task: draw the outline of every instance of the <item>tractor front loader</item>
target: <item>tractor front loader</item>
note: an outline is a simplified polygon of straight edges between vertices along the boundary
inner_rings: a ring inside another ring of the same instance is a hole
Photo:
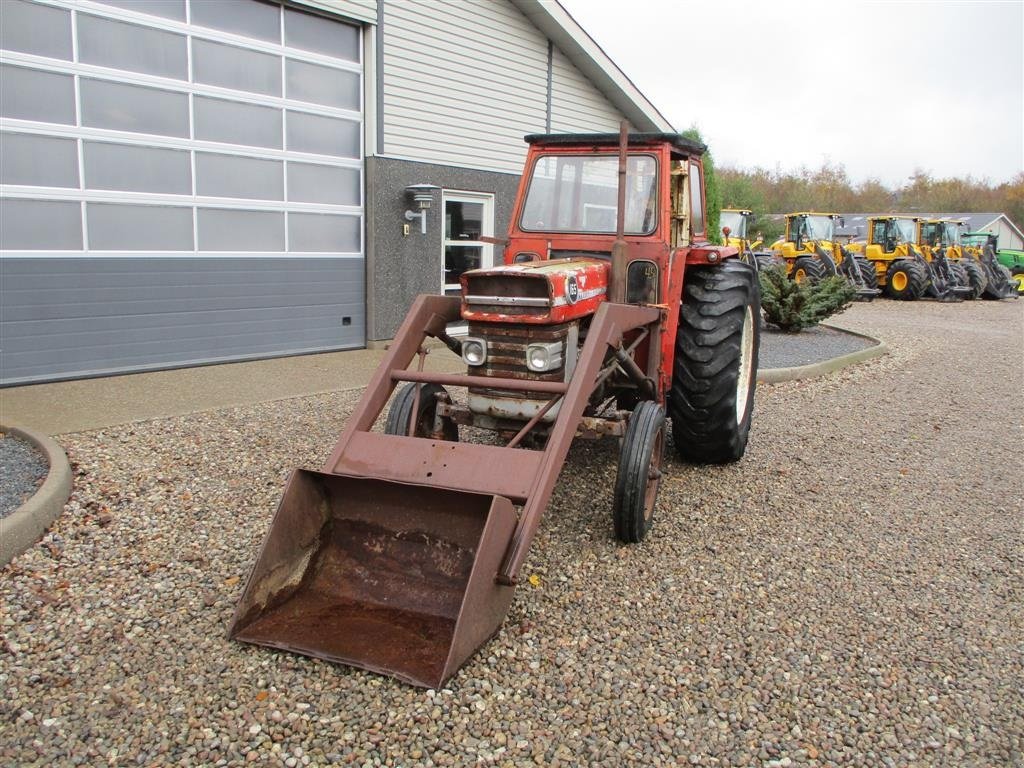
[[[615,535],[626,544],[641,541],[652,526],[670,424],[676,453],[685,461],[706,464],[736,461],[745,453],[757,375],[760,309],[756,273],[732,248],[707,244],[701,158],[704,146],[674,134],[627,134],[625,124],[620,134],[533,135],[500,266],[463,273],[460,297],[421,296],[416,300],[322,470],[293,472],[235,612],[230,637],[351,665],[427,687],[440,687],[500,626],[573,439],[612,436],[621,442],[612,506]],[[426,372],[426,354],[459,354],[467,367],[466,375]],[[488,444],[459,441],[480,428],[496,435]],[[468,323],[468,335],[458,340],[447,331],[456,321]],[[387,407],[382,432],[373,429]]]
[[[856,290],[858,300],[870,301],[880,293],[876,271],[871,264],[840,243],[835,235],[835,225],[839,218],[838,214],[829,213],[799,212],[786,215],[786,238],[773,244],[771,249],[786,263],[788,276],[799,284],[805,281],[816,282],[834,275],[842,275]]]
[[[917,234],[916,243],[927,261],[932,264],[940,276],[947,276],[952,283],[958,286],[967,286],[971,291],[964,292],[964,298],[977,299],[982,295],[987,284],[987,278],[983,267],[976,260],[965,254],[961,244],[960,231],[964,222],[959,220],[947,219],[923,219],[917,221]]]

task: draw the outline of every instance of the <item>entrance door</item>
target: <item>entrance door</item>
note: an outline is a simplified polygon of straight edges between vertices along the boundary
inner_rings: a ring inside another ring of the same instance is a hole
[[[494,237],[494,194],[444,190],[443,195],[444,219],[444,261],[442,283],[443,292],[447,295],[458,295],[460,290],[459,279],[465,270],[493,266],[493,245],[482,241],[480,237]]]

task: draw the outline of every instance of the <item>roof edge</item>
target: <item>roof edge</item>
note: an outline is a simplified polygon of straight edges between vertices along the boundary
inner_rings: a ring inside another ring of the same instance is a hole
[[[509,0],[514,5],[563,52],[566,56],[609,100],[638,130],[657,132],[676,132],[675,128],[625,74],[557,0]]]

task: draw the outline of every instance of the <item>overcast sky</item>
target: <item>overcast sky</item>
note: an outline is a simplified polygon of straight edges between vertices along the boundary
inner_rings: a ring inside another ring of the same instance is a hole
[[[805,165],[815,169],[825,160],[842,164],[856,183],[872,176],[890,185],[900,185],[918,167],[940,177],[972,175],[999,183],[1024,170],[1024,0],[947,2],[749,0],[559,0],[566,9],[677,129],[698,125],[718,165],[793,170]]]

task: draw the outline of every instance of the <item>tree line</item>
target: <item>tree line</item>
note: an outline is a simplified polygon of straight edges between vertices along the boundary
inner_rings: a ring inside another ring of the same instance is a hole
[[[964,178],[937,178],[919,169],[901,186],[892,189],[874,178],[854,184],[842,165],[826,162],[816,169],[802,168],[796,171],[718,167],[714,172],[717,197],[724,208],[747,208],[755,213],[750,233],[761,232],[769,243],[782,233],[785,223],[769,220],[766,215],[799,211],[888,213],[943,212],[1003,212],[1020,228],[1024,223],[1024,172],[1018,173],[1011,181],[994,184],[986,179]],[[713,206],[709,195],[709,209]]]

